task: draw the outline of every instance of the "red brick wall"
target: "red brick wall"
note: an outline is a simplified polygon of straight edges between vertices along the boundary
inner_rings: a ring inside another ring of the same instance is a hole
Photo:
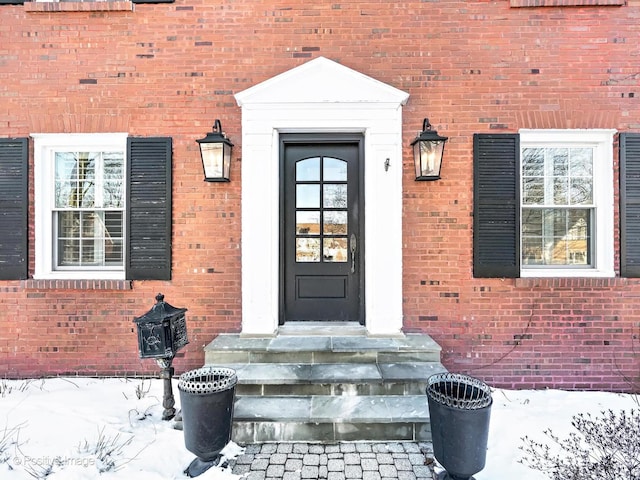
[[[106,374],[156,371],[153,361],[139,361],[132,318],[149,310],[159,290],[174,306],[187,307],[190,344],[176,364],[178,370],[199,366],[203,360],[202,347],[219,332],[240,330],[240,206],[241,118],[233,94],[322,54],[411,94],[404,111],[404,309],[406,330],[430,333],[443,347],[443,358],[449,369],[467,372],[501,386],[631,389],[630,381],[640,382],[640,283],[633,280],[553,281],[472,279],[472,134],[482,132],[514,132],[521,128],[615,128],[621,131],[640,131],[640,72],[637,41],[640,3],[633,1],[624,6],[510,8],[510,2],[414,1],[279,2],[178,0],[173,4],[135,5],[133,11],[35,12],[39,4],[0,7],[0,136],[11,137],[46,132],[127,132],[132,135],[162,135],[174,137],[174,198],[173,279],[169,282],[136,282],[103,288],[55,288],[35,282],[0,282],[0,376],[32,376],[57,373]],[[413,182],[410,143],[427,115],[439,133],[449,136],[441,181],[425,183]],[[207,132],[217,117],[235,145],[231,184],[205,184],[195,141]]]

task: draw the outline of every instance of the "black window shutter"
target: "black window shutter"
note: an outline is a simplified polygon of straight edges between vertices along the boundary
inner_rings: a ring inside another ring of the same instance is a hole
[[[514,278],[520,276],[520,243],[519,234],[520,214],[519,183],[520,145],[518,134],[474,134],[474,192],[473,269],[474,277],[505,277]]]
[[[23,5],[25,0],[0,0],[0,5]]]
[[[12,139],[2,138],[0,142],[0,280],[8,280],[27,279],[28,270],[28,144],[28,138],[16,138]]]
[[[127,221],[128,243],[126,251],[126,278],[132,280],[171,280],[171,234],[172,198],[171,194],[172,182],[172,139],[167,137],[151,137],[145,138],[129,137],[127,143],[128,160],[127,179],[128,202],[127,207]]]
[[[620,165],[620,219],[621,225],[620,238],[621,246],[620,273],[622,277],[640,277],[640,133],[620,133],[620,143],[619,153]]]

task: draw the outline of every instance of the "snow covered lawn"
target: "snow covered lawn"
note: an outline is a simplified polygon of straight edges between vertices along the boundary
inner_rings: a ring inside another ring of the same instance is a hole
[[[162,381],[145,379],[63,377],[34,380],[0,380],[0,479],[5,480],[31,480],[50,471],[47,480],[128,480],[134,478],[144,480],[182,479],[184,470],[195,457],[184,445],[183,431],[173,429],[173,422],[162,421]],[[588,412],[596,415],[605,410],[638,409],[637,398],[627,395],[600,392],[530,391],[494,390],[486,468],[474,477],[478,480],[496,480],[517,478],[521,480],[544,480],[545,476],[518,463],[523,453],[519,450],[524,435],[546,442],[543,431],[548,428],[563,439],[571,430],[570,422],[573,415]],[[205,480],[228,480],[241,478],[227,469],[214,467],[198,478]],[[229,459],[242,452],[242,448],[231,442],[223,452]],[[174,394],[179,408],[179,394],[176,381],[174,385]]]

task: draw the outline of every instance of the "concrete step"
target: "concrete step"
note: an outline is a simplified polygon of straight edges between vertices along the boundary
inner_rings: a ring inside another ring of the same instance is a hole
[[[311,396],[260,396],[242,396],[237,398],[234,409],[233,438],[237,443],[290,442],[307,442],[328,443],[340,441],[431,441],[427,400],[426,395],[399,395],[347,396],[315,395]]]
[[[264,363],[242,364],[225,364],[219,365],[234,369],[238,377],[237,395],[267,396],[271,395],[284,396],[307,395],[348,395],[352,396],[373,395],[417,395],[424,394],[428,376],[446,371],[440,362],[415,362],[415,363],[315,364],[284,364]]]
[[[236,334],[221,334],[205,347],[205,364],[274,363],[308,364],[323,363],[403,363],[440,361],[441,347],[427,335],[408,335],[400,337],[369,337],[365,335],[332,336],[323,334],[307,336],[296,334],[256,337],[247,337]]]

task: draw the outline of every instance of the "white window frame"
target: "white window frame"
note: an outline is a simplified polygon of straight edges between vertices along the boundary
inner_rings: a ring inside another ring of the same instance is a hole
[[[113,280],[121,280],[125,278],[125,272],[124,261],[122,268],[97,269],[59,270],[54,269],[54,246],[52,213],[54,204],[55,152],[60,151],[88,150],[93,151],[121,151],[125,160],[125,173],[127,160],[126,155],[127,133],[63,134],[40,133],[31,135],[34,141],[35,233],[35,264],[34,279],[64,279],[75,280],[80,279]],[[126,223],[123,227],[123,238],[127,239]],[[127,202],[127,193],[125,189],[125,210]]]
[[[616,130],[610,129],[558,130],[560,129],[538,130],[522,129],[520,133],[520,144],[521,152],[524,148],[533,147],[593,147],[593,189],[595,210],[594,217],[593,241],[595,245],[593,251],[594,263],[592,268],[579,267],[573,268],[567,266],[542,268],[538,266],[534,268],[528,268],[521,263],[521,277],[614,277],[614,191],[613,160],[613,141]],[[521,169],[518,175],[522,200],[522,174]],[[519,238],[522,244],[522,230]],[[523,208],[522,201],[519,208]]]

